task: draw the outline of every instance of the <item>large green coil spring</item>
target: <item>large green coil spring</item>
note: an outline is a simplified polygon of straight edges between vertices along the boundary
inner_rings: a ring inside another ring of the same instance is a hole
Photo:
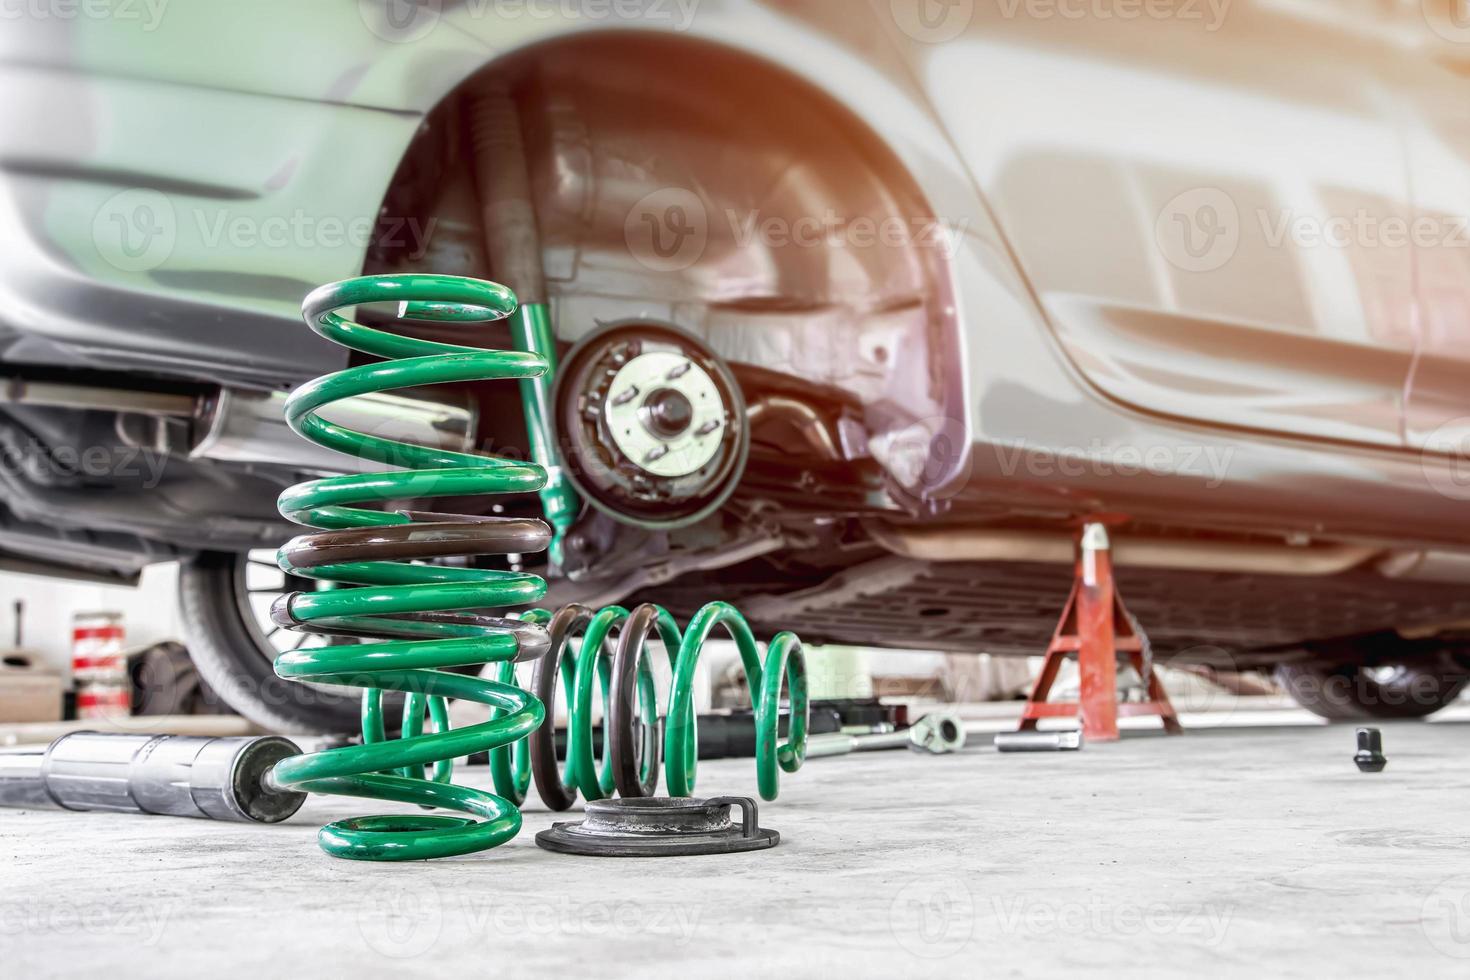
[[[658,782],[660,748],[666,763],[668,794],[688,797],[694,790],[697,762],[697,723],[692,694],[700,654],[718,627],[736,643],[754,707],[758,787],[763,799],[774,800],[778,794],[779,771],[796,772],[805,758],[808,721],[808,700],[804,653],[798,637],[788,631],[777,634],[768,646],[764,662],[750,627],[740,613],[728,603],[712,602],[700,609],[682,632],[671,613],[659,606],[646,603],[631,611],[614,605],[596,611],[573,604],[554,613],[536,609],[523,618],[549,627],[550,645],[537,664],[532,690],[547,705],[554,702],[556,677],[562,678],[568,713],[566,764],[559,771],[549,724],[532,736],[530,747],[538,792],[547,806],[561,811],[574,804],[578,791],[587,801],[608,798],[615,790],[624,797],[652,797]],[[669,656],[672,678],[660,745],[658,704],[647,644],[656,635]],[[604,711],[600,766],[594,746],[594,695],[599,687]],[[782,687],[787,689],[790,708],[788,736],[784,742],[778,737]],[[612,632],[618,631],[615,653],[609,653]],[[571,640],[580,634],[581,645],[574,654]]]
[[[552,532],[542,521],[370,509],[356,505],[448,496],[536,492],[547,482],[541,467],[398,442],[333,423],[319,413],[335,401],[368,393],[450,382],[532,378],[546,372],[546,361],[531,353],[486,350],[405,337],[354,322],[340,311],[359,304],[397,303],[401,319],[473,323],[501,319],[517,309],[512,291],[493,283],[444,275],[366,276],[325,286],[307,296],[302,313],[309,327],[328,340],[387,360],[347,369],[310,382],[291,394],[286,410],[288,424],[300,435],[331,450],[403,468],[394,472],[337,476],[296,485],[282,494],[278,507],[289,520],[320,530],[294,538],[277,555],[282,570],[330,583],[323,589],[283,596],[272,612],[277,622],[293,629],[383,641],[339,644],[287,653],[276,659],[275,672],[282,678],[364,688],[362,744],[285,759],[273,771],[275,782],[304,790],[398,801],[458,811],[470,817],[430,814],[358,817],[330,824],[319,833],[323,850],[340,857],[370,860],[410,860],[462,854],[494,847],[515,836],[522,824],[517,805],[528,781],[523,738],[542,724],[545,709],[538,699],[514,685],[515,661],[538,657],[547,647],[546,632],[534,624],[489,617],[471,610],[532,604],[545,594],[546,583],[536,575],[418,562],[483,554],[526,553],[545,549]],[[451,783],[452,759],[488,750],[492,756],[496,793]],[[452,697],[491,706],[488,723],[450,730],[446,703]],[[405,692],[401,737],[389,740],[386,732],[382,691]],[[498,662],[496,680],[452,672]]]
[[[516,310],[515,295],[499,284],[445,275],[366,276],[321,287],[306,298],[302,312],[308,326],[326,339],[387,361],[352,368],[309,382],[287,400],[286,421],[302,437],[353,457],[401,467],[395,472],[329,477],[291,487],[277,501],[287,519],[318,530],[292,539],[277,555],[283,571],[327,583],[320,591],[283,595],[272,610],[276,622],[291,629],[378,641],[285,652],[274,663],[280,677],[364,689],[362,744],[287,759],[275,765],[273,780],[303,790],[397,801],[467,813],[479,820],[438,814],[367,816],[331,823],[320,832],[321,847],[334,856],[366,860],[415,860],[468,853],[497,846],[516,835],[532,773],[547,806],[566,810],[577,797],[653,796],[663,754],[670,795],[691,795],[697,772],[697,733],[692,691],[700,654],[716,628],[728,634],[739,650],[755,708],[758,785],[765,800],[777,797],[780,770],[795,772],[804,760],[808,717],[805,659],[798,637],[785,631],[770,641],[764,661],[747,621],[728,603],[709,603],[682,629],[661,606],[534,609],[513,620],[488,617],[478,610],[534,604],[547,590],[537,575],[425,563],[429,560],[545,550],[553,533],[543,521],[366,508],[396,500],[539,491],[547,481],[542,467],[398,442],[331,422],[319,413],[334,402],[369,393],[441,383],[538,377],[548,369],[544,359],[532,353],[487,350],[405,337],[350,320],[340,311],[360,304],[397,303],[400,319],[477,323],[504,318]],[[567,765],[559,770],[545,703],[554,699],[556,677],[563,680],[569,711]],[[452,783],[452,759],[488,750],[494,793]],[[647,644],[655,635],[667,651],[674,676],[662,727]],[[489,705],[490,722],[451,731],[446,706],[451,697]],[[382,692],[405,693],[400,738],[388,739]],[[600,766],[593,737],[593,696],[599,683],[606,716]],[[516,686],[516,663],[536,660],[533,693]],[[778,729],[783,688],[791,704],[788,736],[781,742]],[[452,672],[497,663],[494,680]]]

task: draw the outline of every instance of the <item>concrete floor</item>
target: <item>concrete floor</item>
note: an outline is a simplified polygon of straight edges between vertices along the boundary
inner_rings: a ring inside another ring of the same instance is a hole
[[[532,839],[554,816],[532,804],[519,839],[492,853],[431,864],[377,866],[335,861],[317,851],[314,830],[327,819],[363,812],[361,802],[316,799],[288,824],[267,828],[164,818],[0,811],[0,959],[8,976],[361,976],[399,969],[497,977],[718,976],[948,977],[1114,973],[1131,977],[1262,973],[1279,977],[1378,975],[1465,976],[1470,969],[1470,770],[1462,754],[1470,724],[1384,724],[1389,767],[1377,776],[1355,770],[1351,728],[1285,726],[1199,729],[1177,740],[1141,734],[1072,754],[999,756],[988,745],[945,758],[899,752],[816,760],[783,782],[780,800],[762,807],[762,823],[783,833],[781,847],[745,855],[635,861],[565,857],[538,850]],[[703,764],[699,786],[709,794],[753,790],[752,762]]]

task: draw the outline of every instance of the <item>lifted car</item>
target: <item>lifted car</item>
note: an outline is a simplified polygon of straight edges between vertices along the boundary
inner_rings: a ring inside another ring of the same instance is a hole
[[[1105,516],[1113,531],[1120,582],[1160,661],[1279,671],[1305,706],[1333,718],[1425,715],[1459,695],[1470,654],[1470,530],[1464,448],[1470,429],[1470,251],[1444,247],[1470,210],[1470,146],[1462,123],[1466,81],[1392,5],[1356,5],[1323,20],[1286,5],[1242,1],[1211,31],[1182,18],[1130,21],[1015,18],[978,4],[962,23],[919,17],[921,1],[645,3],[634,23],[560,13],[534,18],[494,4],[258,1],[242,20],[228,4],[175,0],[152,30],[124,19],[19,20],[0,35],[0,416],[0,544],[11,566],[127,581],[148,563],[179,559],[191,651],[209,682],[246,715],[271,726],[336,730],[356,724],[351,697],[275,679],[269,662],[286,643],[324,642],[274,630],[264,610],[291,582],[269,556],[295,529],[274,510],[284,486],[356,465],[296,439],[280,417],[286,391],[349,362],[301,325],[300,300],[316,285],[361,274],[425,271],[496,279],[549,306],[562,364],[548,405],[558,463],[582,499],[557,568],[526,554],[563,601],[654,600],[686,613],[713,592],[740,602],[757,630],[794,629],[806,640],[1010,655],[1039,653],[1068,592],[1078,523]],[[359,399],[346,422],[413,441],[513,457],[531,452],[516,386],[473,384]],[[700,369],[630,396],[628,426],[609,424],[610,384],[632,361],[642,370]],[[492,192],[505,153],[522,158],[531,182],[523,198]],[[536,516],[543,504],[529,495],[457,505]],[[1444,236],[1389,242],[1400,224],[1429,218]],[[511,347],[504,325],[476,330],[474,344]],[[691,457],[666,452],[717,418]]]

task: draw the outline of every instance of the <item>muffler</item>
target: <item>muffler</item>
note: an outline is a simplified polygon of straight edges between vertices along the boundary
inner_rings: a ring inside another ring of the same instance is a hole
[[[360,460],[319,447],[296,436],[286,424],[284,414],[285,393],[224,389],[200,399],[194,417],[194,441],[188,453],[189,458],[236,463],[267,463],[311,472],[330,473],[358,472],[367,469],[382,469],[378,462]],[[476,419],[471,408],[390,394],[374,393],[347,398],[330,406],[321,413],[328,421],[385,439],[458,452],[472,452]]]
[[[286,393],[220,388],[205,394],[167,392],[12,377],[0,377],[0,404],[117,413],[116,433],[124,444],[194,459],[244,464],[270,464],[308,472],[331,473],[358,472],[359,460],[311,445],[291,432],[284,420]],[[341,400],[322,413],[328,421],[385,439],[458,452],[472,452],[478,419],[471,407],[383,393],[372,393]]]

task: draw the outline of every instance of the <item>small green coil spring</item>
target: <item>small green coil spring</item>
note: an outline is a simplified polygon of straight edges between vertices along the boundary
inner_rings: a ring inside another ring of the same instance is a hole
[[[303,318],[324,339],[386,360],[357,366],[311,381],[290,395],[285,414],[294,432],[315,443],[351,456],[403,468],[392,472],[335,476],[292,486],[277,501],[282,515],[317,532],[298,536],[280,550],[277,561],[284,571],[328,583],[322,590],[284,595],[273,608],[274,621],[289,628],[375,642],[337,644],[285,653],[274,662],[279,677],[363,689],[362,743],[290,758],[276,765],[272,778],[279,784],[309,791],[396,801],[468,813],[370,816],[337,821],[319,832],[322,849],[338,857],[379,861],[436,858],[490,849],[514,837],[522,825],[518,805],[529,779],[524,738],[541,725],[546,709],[536,697],[514,685],[515,662],[541,657],[549,642],[544,629],[532,623],[486,616],[477,610],[533,604],[545,594],[546,583],[536,575],[423,562],[437,559],[542,551],[552,532],[543,521],[372,509],[356,505],[438,497],[537,492],[547,481],[540,466],[398,442],[332,422],[319,414],[326,406],[351,396],[441,383],[536,378],[547,371],[546,361],[532,353],[491,350],[415,339],[354,322],[341,311],[362,304],[398,303],[398,319],[476,324],[508,317],[518,304],[511,290],[498,284],[450,276],[396,275],[354,278],[314,290],[303,303]],[[489,750],[496,793],[452,783],[453,759]],[[453,697],[491,706],[489,722],[451,730],[446,702]],[[387,738],[382,692],[404,692],[401,738]],[[495,680],[453,672],[499,663]]]
[[[522,618],[547,627],[551,644],[536,665],[532,691],[545,703],[554,704],[556,677],[561,677],[568,710],[566,764],[559,770],[549,724],[530,738],[531,759],[539,796],[553,810],[569,809],[579,792],[587,801],[609,798],[615,790],[625,798],[654,796],[658,781],[660,748],[666,764],[667,791],[672,797],[693,795],[697,763],[697,719],[692,693],[700,655],[716,629],[722,629],[736,644],[751,695],[756,733],[756,760],[759,794],[768,801],[777,798],[780,769],[794,774],[805,760],[809,709],[804,651],[796,634],[781,631],[769,643],[764,660],[748,623],[733,605],[714,601],[701,608],[682,631],[669,611],[655,604],[643,604],[631,611],[614,605],[596,611],[574,604],[555,612],[535,609]],[[648,646],[655,635],[669,656],[672,676],[661,740],[657,699]],[[600,690],[604,711],[600,766],[594,744],[594,695]],[[789,697],[789,726],[786,740],[779,739],[780,704],[783,686]],[[610,635],[617,630],[616,651],[609,653]],[[574,654],[571,640],[580,634],[581,644]]]

